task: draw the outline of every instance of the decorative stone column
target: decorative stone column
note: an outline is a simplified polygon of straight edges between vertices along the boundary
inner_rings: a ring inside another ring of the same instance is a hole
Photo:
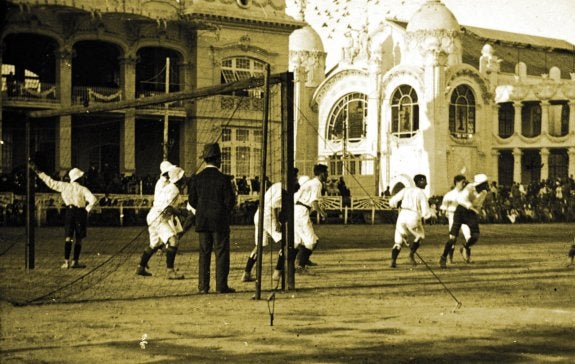
[[[522,171],[521,164],[522,152],[520,148],[514,148],[512,153],[514,158],[513,180],[513,181],[518,183],[522,183]]]
[[[493,109],[492,118],[493,116],[492,123],[493,123],[492,130],[493,134],[499,137],[500,137],[499,132],[499,125],[500,121],[499,120],[499,111],[501,107],[500,103],[495,103]]]
[[[568,156],[569,160],[568,161],[568,176],[575,176],[575,147],[570,147],[572,148],[568,148]]]
[[[59,117],[56,123],[55,136],[55,168],[57,172],[61,177],[65,175],[67,171],[71,168],[72,158],[72,115],[67,115]],[[56,87],[61,108],[71,107],[72,103],[72,50],[69,48],[60,48],[56,54]]]
[[[491,170],[487,172],[490,180],[493,181],[499,181],[498,171],[499,169],[499,158],[500,154],[499,150],[493,149],[491,151],[491,160],[489,164],[491,168]]]
[[[571,100],[573,101],[569,101],[568,106],[569,104],[569,113],[568,130],[575,130],[575,100]]]
[[[550,102],[547,100],[541,100],[540,103],[542,115],[541,113],[541,135],[546,135],[548,134],[549,126],[549,110]]]
[[[135,171],[135,108],[125,109],[124,121],[120,128],[120,173],[130,177]],[[120,60],[121,72],[121,84],[124,100],[130,100],[135,98],[135,94],[136,72],[135,73],[136,57],[129,56]]]
[[[549,156],[550,152],[548,148],[541,148],[540,152],[541,164],[542,165],[541,170],[541,174],[540,179],[548,180],[549,176]]]
[[[513,102],[514,112],[514,134],[521,135],[522,131],[521,125],[522,123],[522,102],[518,101],[514,101],[516,102]]]
[[[434,112],[429,112],[423,113],[420,109],[420,115],[425,115],[420,120],[420,128],[422,128],[428,117],[431,128],[423,129],[423,141],[426,150],[430,150],[429,157],[429,186],[431,194],[435,194],[439,186],[449,186],[450,182],[446,172],[448,163],[446,149],[448,134],[448,110],[445,99],[445,67],[447,63],[448,55],[445,51],[439,48],[431,48],[424,52],[425,61],[424,70],[424,89],[426,90],[423,97],[427,110],[434,110]],[[422,173],[426,173],[424,169]]]

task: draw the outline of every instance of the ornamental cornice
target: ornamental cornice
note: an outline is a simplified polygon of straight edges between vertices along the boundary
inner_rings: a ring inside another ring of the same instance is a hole
[[[538,147],[554,148],[567,146],[572,138],[575,138],[575,130],[572,130],[570,133],[564,136],[553,136],[546,133],[532,138],[523,136],[523,135],[516,133],[507,138],[503,138],[495,134],[492,134],[493,138],[495,141],[494,147],[500,146],[505,148],[514,147],[518,148],[527,147],[533,147],[533,144],[537,144]]]
[[[460,145],[473,145],[477,143],[477,142],[476,138],[472,135],[471,137],[467,138],[459,138],[455,137],[451,134],[449,134],[449,136],[452,142],[457,144]]]
[[[237,42],[230,43],[220,46],[209,46],[214,54],[227,53],[233,53],[239,51],[246,53],[250,53],[261,56],[268,57],[273,57],[279,54],[270,52],[266,49],[256,46],[250,44],[251,40],[248,34],[246,34],[241,36]]]
[[[542,81],[536,84],[532,85],[532,89],[537,97],[542,100],[548,100],[552,98],[557,92],[559,85],[554,81],[548,78],[545,74]]]
[[[448,54],[454,53],[457,47],[455,40],[460,38],[461,32],[456,30],[434,29],[436,30],[421,30],[414,32],[408,32],[406,35],[406,42],[411,49],[417,49],[422,56],[431,51],[438,55],[443,53]]]
[[[453,89],[458,78],[462,78],[466,77],[474,81],[480,89],[482,94],[483,102],[486,104],[490,103],[493,99],[494,95],[490,91],[488,87],[488,81],[472,68],[470,66],[468,67],[458,68],[448,73],[447,78],[446,87],[446,92],[451,89]]]
[[[313,98],[317,104],[321,103],[327,92],[329,92],[334,86],[336,84],[350,77],[362,77],[367,78],[368,74],[367,72],[359,69],[347,69],[339,72],[325,80],[320,85],[316,93]]]
[[[571,80],[573,81],[568,81],[562,84],[561,86],[561,90],[564,95],[569,99],[574,100],[575,98],[575,80]]]
[[[404,67],[400,68],[393,69],[387,73],[382,81],[381,90],[385,92],[389,84],[396,80],[400,79],[411,78],[417,81],[418,84],[417,87],[420,91],[422,88],[422,78],[423,74],[421,69],[419,69],[408,67]]]
[[[515,134],[518,136],[519,140],[523,142],[523,143],[530,144],[540,143],[542,139],[542,138],[541,134],[537,136],[533,137],[528,137],[524,136],[521,134]]]
[[[503,138],[496,134],[492,134],[493,138],[496,140],[497,144],[502,145],[506,145],[510,144],[514,141],[515,137],[514,139],[515,134],[512,135],[512,136],[505,138]]]

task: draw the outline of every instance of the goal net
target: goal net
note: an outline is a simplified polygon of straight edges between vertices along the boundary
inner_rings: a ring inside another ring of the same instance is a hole
[[[261,280],[259,284],[240,282],[249,254],[257,241],[254,232],[253,216],[258,206],[259,194],[253,190],[259,182],[261,193],[271,183],[281,181],[286,188],[293,163],[292,128],[293,118],[291,73],[269,76],[267,84],[263,78],[253,78],[196,90],[116,102],[103,102],[102,98],[92,97],[89,103],[61,110],[46,110],[31,112],[28,119],[31,131],[38,130],[42,120],[68,115],[72,118],[73,136],[80,139],[72,142],[72,152],[84,158],[90,157],[76,151],[92,138],[107,138],[106,130],[122,124],[129,113],[135,115],[136,176],[140,165],[150,170],[152,186],[159,177],[159,164],[165,158],[184,167],[186,179],[204,167],[200,156],[203,144],[218,142],[222,150],[222,171],[232,177],[238,189],[238,202],[233,212],[229,285],[240,292],[273,289],[272,275],[280,246],[271,243],[262,251]],[[149,261],[150,278],[135,274],[142,253],[150,242],[145,217],[151,204],[153,192],[146,193],[147,180],[140,175],[139,180],[128,181],[130,194],[110,194],[111,204],[98,204],[90,214],[87,238],[82,241],[81,261],[87,266],[82,269],[61,269],[64,247],[62,202],[59,195],[41,188],[42,182],[37,182],[34,215],[36,223],[31,236],[22,228],[6,228],[0,241],[1,293],[5,300],[22,305],[55,302],[73,302],[195,295],[198,290],[198,236],[193,226],[181,237],[174,267],[185,276],[183,280],[166,280],[166,255],[160,250]],[[187,188],[182,191],[178,201],[180,209],[185,210]],[[212,255],[211,288],[215,288],[215,260]],[[102,200],[104,193],[95,191],[97,197]],[[265,151],[265,168],[262,168],[263,150]]]

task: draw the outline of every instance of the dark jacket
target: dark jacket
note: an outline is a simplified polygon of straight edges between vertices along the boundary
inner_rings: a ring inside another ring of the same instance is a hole
[[[236,200],[230,178],[221,172],[216,168],[208,167],[190,178],[188,203],[196,210],[196,217],[195,222],[196,228],[196,232],[229,232],[232,211],[235,206]]]

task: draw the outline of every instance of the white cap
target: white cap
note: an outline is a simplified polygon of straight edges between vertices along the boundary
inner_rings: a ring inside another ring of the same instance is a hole
[[[168,171],[168,174],[170,183],[175,183],[177,182],[184,176],[185,172],[182,168],[175,166]]]
[[[168,172],[174,167],[176,167],[173,164],[168,161],[162,161],[160,165],[160,170],[162,175],[163,174]]]
[[[488,177],[484,174],[477,174],[474,176],[474,180],[473,182],[475,186],[479,185],[480,184],[488,181]]]
[[[70,170],[68,174],[71,182],[73,182],[80,178],[84,175],[84,172],[81,170],[77,168],[74,168]]]

